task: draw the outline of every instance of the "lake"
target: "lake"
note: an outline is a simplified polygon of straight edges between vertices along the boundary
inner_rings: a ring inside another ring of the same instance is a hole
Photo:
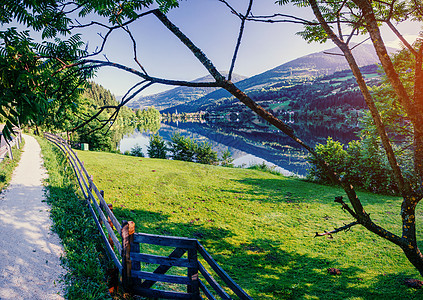
[[[174,133],[178,132],[182,135],[187,136],[198,142],[207,142],[211,144],[213,149],[218,152],[219,156],[224,151],[229,150],[234,160],[234,165],[247,167],[253,164],[260,164],[264,163],[281,173],[288,176],[290,175],[305,176],[309,165],[306,160],[307,154],[304,150],[289,138],[277,130],[259,129],[261,130],[244,129],[240,126],[239,128],[235,126],[230,127],[218,125],[211,123],[194,123],[186,122],[184,123],[162,123],[161,127],[157,133],[166,141],[170,141],[171,137]],[[313,146],[317,143],[323,143],[326,138],[330,136],[345,144],[356,138],[353,129],[345,128],[340,124],[332,126],[326,126],[315,124],[308,124],[304,123],[291,125],[302,140]],[[136,129],[132,134],[124,136],[119,145],[119,149],[122,153],[128,151],[137,144],[141,146],[144,154],[146,154],[151,132],[141,132]]]

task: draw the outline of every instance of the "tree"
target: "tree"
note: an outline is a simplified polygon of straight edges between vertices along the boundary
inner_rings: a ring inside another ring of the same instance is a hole
[[[408,44],[392,23],[408,20],[422,21],[423,9],[419,1],[390,0],[386,1],[374,0],[353,0],[337,1],[315,0],[292,0],[297,6],[311,8],[317,19],[311,21],[293,16],[278,14],[271,16],[255,16],[251,13],[253,0],[249,0],[245,13],[239,13],[226,0],[220,0],[240,21],[239,33],[227,77],[220,73],[202,50],[195,45],[165,14],[167,9],[177,6],[176,0],[157,0],[160,9],[147,9],[153,4],[153,0],[116,2],[103,0],[92,2],[79,1],[63,3],[49,0],[45,2],[49,9],[41,9],[41,3],[23,5],[20,0],[13,2],[5,1],[0,9],[5,11],[0,20],[4,22],[15,16],[19,22],[29,25],[38,30],[44,29],[44,34],[51,36],[64,32],[70,32],[74,29],[96,26],[107,29],[102,43],[95,53],[84,54],[64,60],[58,58],[57,44],[46,44],[43,53],[44,58],[56,62],[52,66],[53,74],[65,70],[81,69],[86,70],[107,66],[124,70],[140,78],[139,82],[130,89],[119,104],[113,107],[105,106],[92,116],[86,119],[86,123],[93,121],[104,109],[113,108],[117,111],[109,119],[114,120],[122,106],[152,84],[161,84],[194,87],[220,87],[229,92],[250,109],[269,123],[277,128],[313,155],[328,177],[344,189],[352,208],[339,197],[334,200],[352,215],[354,221],[347,225],[332,232],[338,232],[359,224],[378,235],[399,246],[413,265],[423,274],[423,257],[417,245],[416,235],[415,210],[418,203],[422,198],[423,160],[423,76],[422,64],[423,50],[422,42],[418,41],[413,45]],[[404,200],[401,211],[402,219],[402,235],[396,235],[379,226],[365,210],[353,187],[340,176],[333,169],[311,146],[299,139],[292,128],[263,108],[231,82],[231,79],[247,21],[280,22],[290,22],[302,24],[306,27],[301,34],[306,40],[323,42],[330,39],[341,49],[351,68],[370,111],[395,179],[398,189]],[[383,68],[396,96],[395,105],[401,106],[413,128],[414,169],[418,180],[412,183],[404,177],[378,109],[368,89],[351,51],[351,39],[358,34],[369,34]],[[204,67],[215,80],[211,82],[190,82],[150,76],[140,62],[135,39],[129,25],[148,15],[154,17],[166,28],[187,48]],[[408,93],[405,86],[388,55],[379,30],[380,23],[386,23],[403,42],[415,60],[414,69],[413,93]],[[133,57],[138,69],[107,60],[94,59],[93,55],[102,53],[105,44],[111,33],[120,30],[129,36],[133,44]],[[81,18],[92,13],[108,18],[108,22],[94,22],[73,24],[68,16],[69,12],[78,13]],[[281,0],[277,3],[284,4],[290,0]]]
[[[40,126],[46,124],[50,126],[56,126],[60,123],[60,119],[70,110],[75,111],[74,103],[80,92],[78,88],[84,84],[85,80],[92,75],[92,70],[79,67],[72,69],[57,69],[57,60],[66,61],[75,61],[76,57],[82,53],[77,48],[82,45],[79,36],[75,36],[66,41],[59,41],[56,49],[51,49],[45,52],[55,53],[55,59],[42,59],[37,49],[41,49],[41,45],[33,42],[29,35],[28,31],[19,32],[13,27],[0,32],[0,113],[6,122],[3,132],[7,138],[13,130],[13,126],[28,125]]]
[[[183,161],[194,162],[197,148],[195,141],[188,137],[182,136],[179,132],[172,135],[171,140],[168,144],[169,148],[168,148],[172,154],[172,158],[175,160],[179,160]]]
[[[120,3],[103,0],[94,2],[78,1],[67,2],[52,0],[45,1],[0,1],[0,25],[5,26],[15,21],[34,31],[40,31],[42,39],[48,39],[41,43],[34,42],[31,38],[28,31],[18,32],[15,27],[9,27],[5,30],[0,31],[0,113],[7,123],[2,132],[9,138],[14,126],[27,125],[58,127],[63,121],[67,114],[75,112],[75,103],[87,79],[91,78],[96,68],[78,60],[90,56],[81,46],[85,46],[78,34],[72,35],[66,40],[65,35],[70,35],[75,26],[72,21],[73,15],[77,10],[81,18],[91,13],[96,13],[101,16],[110,17],[109,21],[114,24],[118,24],[123,18],[137,18],[135,10],[145,8],[156,2],[159,8],[164,11],[177,5],[176,0],[149,0],[127,1]],[[98,113],[106,109],[114,108],[116,113],[109,117],[112,121],[116,119],[118,113],[123,105],[105,105],[100,108]],[[86,118],[82,126],[95,119],[97,115]],[[121,5],[117,12],[112,10]],[[100,127],[107,126],[103,123]]]
[[[135,145],[135,146],[131,148],[130,155],[133,156],[140,157],[144,157],[144,155],[142,151],[142,147],[138,144]]]
[[[309,42],[314,41],[323,42],[329,39],[340,49],[348,62],[364,97],[391,169],[393,173],[398,190],[403,199],[401,210],[402,224],[402,235],[396,235],[379,226],[365,210],[354,190],[347,182],[343,182],[336,173],[327,171],[330,176],[342,186],[347,193],[352,209],[340,199],[336,200],[348,211],[355,220],[347,228],[359,224],[378,235],[399,246],[416,269],[423,275],[423,257],[417,245],[415,211],[417,205],[423,197],[423,192],[421,188],[423,181],[423,79],[422,81],[423,44],[420,38],[413,44],[409,44],[393,23],[399,23],[406,20],[422,21],[423,15],[423,4],[418,1],[374,1],[364,0],[342,1],[326,1],[310,0],[306,1],[294,0],[295,4],[302,7],[310,7],[317,19],[309,22],[304,22],[305,28],[300,34]],[[407,178],[399,164],[386,128],[378,109],[352,53],[351,39],[357,34],[368,34],[373,44],[391,88],[396,96],[393,106],[400,107],[404,114],[404,118],[411,126],[411,134],[413,141],[413,156],[415,177]],[[386,24],[397,36],[403,43],[410,55],[414,65],[410,72],[414,74],[414,78],[407,79],[400,76],[388,54],[378,26],[382,23]],[[406,85],[412,85],[411,91],[407,91]],[[284,4],[289,1],[281,0],[279,4]]]
[[[150,136],[149,143],[147,150],[148,156],[151,158],[155,158],[166,159],[167,157],[167,149],[166,144],[162,137],[157,134],[155,134]]]

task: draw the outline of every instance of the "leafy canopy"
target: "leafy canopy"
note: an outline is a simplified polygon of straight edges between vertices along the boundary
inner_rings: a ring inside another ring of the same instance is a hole
[[[14,1],[0,0],[0,25],[5,29],[0,31],[0,115],[6,125],[3,131],[6,137],[10,137],[13,126],[26,125],[45,125],[58,128],[68,114],[77,112],[76,105],[77,100],[87,80],[93,76],[95,69],[92,65],[82,63],[82,59],[88,56],[84,42],[79,34],[72,34],[72,30],[81,24],[74,20],[76,16],[83,18],[93,14],[108,18],[109,23],[113,25],[120,25],[125,21],[138,18],[139,11],[149,7],[155,5],[165,12],[174,7],[179,6],[177,0],[150,0],[114,1],[106,0],[84,1],[79,0],[71,2],[51,0],[42,1],[38,0],[33,1],[23,0]],[[15,21],[29,29],[21,32],[8,24]],[[30,36],[33,31],[41,32],[42,42],[36,42]]]

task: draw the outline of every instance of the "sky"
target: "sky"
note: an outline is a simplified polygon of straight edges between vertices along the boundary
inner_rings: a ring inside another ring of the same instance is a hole
[[[220,71],[225,71],[229,69],[239,30],[240,20],[230,12],[226,6],[217,0],[181,0],[178,8],[170,10],[166,16],[200,48]],[[268,70],[299,57],[315,52],[321,51],[334,47],[331,41],[324,44],[315,43],[307,44],[296,32],[302,30],[302,25],[285,23],[272,24],[247,21],[234,72],[246,76],[252,76]],[[190,81],[208,75],[207,71],[196,59],[191,52],[164,27],[152,14],[142,18],[129,27],[137,41],[139,60],[150,75],[162,78]],[[127,34],[121,30],[111,35],[102,54],[97,59],[106,59],[139,69],[133,60],[132,44]],[[141,79],[126,72],[107,67],[99,70],[94,81],[104,86],[117,96],[121,96]],[[310,8],[299,8],[287,5],[283,6],[276,5],[274,0],[256,0],[251,11],[256,15],[267,15],[277,13],[289,14],[309,19],[314,19]],[[99,34],[105,31],[98,27],[90,27],[81,31],[83,39],[88,41],[90,51],[94,51],[95,47],[100,45],[102,40]],[[406,24],[400,29],[413,37],[421,30],[417,24]],[[248,5],[248,0],[228,0],[230,4],[241,12],[245,12]],[[173,87],[158,85],[154,85],[143,92],[143,95],[156,93]],[[385,40],[389,46],[398,47],[395,37],[384,28]]]
[[[225,71],[229,69],[239,30],[240,20],[230,12],[226,6],[217,0],[182,0],[179,7],[171,10],[166,16],[201,49],[219,70]],[[295,33],[302,30],[302,25],[285,23],[272,24],[253,22],[247,22],[242,42],[234,72],[246,76],[252,76],[263,72],[304,55],[334,47],[331,41],[325,44],[313,43],[309,44]],[[138,43],[139,51],[138,55],[141,63],[150,75],[162,78],[184,80],[190,81],[209,74],[196,59],[154,16],[149,15],[130,27]],[[94,80],[113,92],[117,96],[123,95],[134,84],[140,79],[123,71],[117,71],[110,68],[103,68]],[[108,60],[120,62],[137,67],[133,62],[132,47],[128,36],[120,32],[113,35],[105,50]],[[275,13],[291,14],[312,20],[312,13],[309,8],[303,9],[291,6],[282,6],[274,4],[274,0],[259,0],[254,2],[252,12],[256,15],[267,15]],[[248,0],[233,0],[229,3],[241,12],[245,12],[248,4]],[[155,85],[144,91],[143,95],[156,93],[174,87]],[[404,32],[414,35],[420,30],[416,24],[409,24],[403,27]],[[394,36],[385,30],[387,43],[391,46],[399,46]],[[90,36],[93,43],[101,41],[94,29],[90,29]]]
[[[180,7],[171,10],[168,14],[168,18],[200,48],[214,64],[218,70],[225,71],[229,69],[239,30],[240,20],[230,12],[225,5],[216,0],[186,0],[180,2]],[[254,22],[247,22],[242,42],[234,72],[241,75],[250,76],[258,74],[303,55],[326,49],[332,45],[308,44],[294,34],[301,29],[301,25],[291,24],[266,24]],[[140,61],[150,75],[170,79],[191,80],[208,75],[207,71],[184,46],[152,15],[144,18],[130,27],[138,43]],[[131,85],[136,83],[139,79],[122,71],[116,71],[109,68],[105,68],[97,73],[96,81],[112,91],[116,95],[123,95]],[[132,47],[128,36],[120,32],[113,35],[105,50],[107,58],[111,61],[118,61],[136,67],[133,62]],[[273,0],[261,0],[255,2],[252,12],[257,15],[281,12],[305,16],[304,11],[291,7],[275,5]],[[229,2],[242,12],[246,10],[249,1],[241,0],[235,0]],[[84,33],[92,44],[98,44],[101,40],[92,27],[89,33]],[[143,94],[150,94],[172,87],[154,86]]]

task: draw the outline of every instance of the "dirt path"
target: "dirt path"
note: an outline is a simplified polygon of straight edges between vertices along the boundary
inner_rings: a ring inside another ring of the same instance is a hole
[[[44,201],[44,196],[42,180],[46,175],[42,166],[42,162],[40,146],[34,138],[24,135],[25,144],[20,163],[15,170],[10,184],[6,191],[0,194],[0,300],[11,299],[63,299],[62,285],[59,281],[64,271],[60,264],[60,256],[63,250],[57,235],[50,230],[52,222],[49,217],[49,207]]]

